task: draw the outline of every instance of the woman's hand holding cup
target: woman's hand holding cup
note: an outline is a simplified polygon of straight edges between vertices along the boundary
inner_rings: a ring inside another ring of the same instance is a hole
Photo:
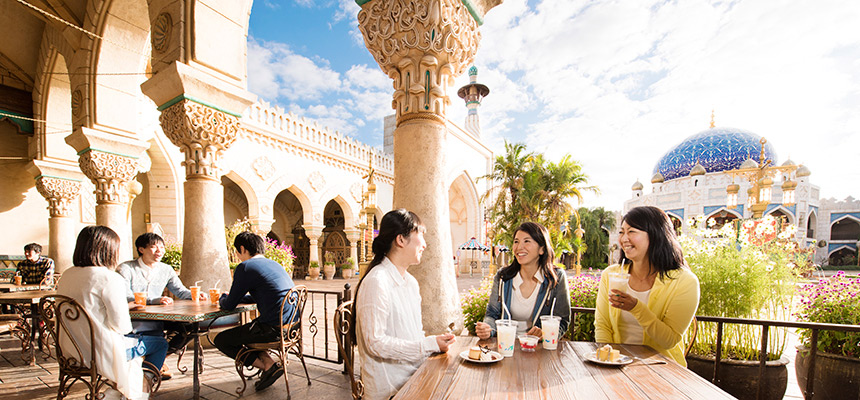
[[[449,332],[444,334],[436,336],[436,341],[438,345],[441,352],[447,352],[450,345],[455,342],[455,336]]]

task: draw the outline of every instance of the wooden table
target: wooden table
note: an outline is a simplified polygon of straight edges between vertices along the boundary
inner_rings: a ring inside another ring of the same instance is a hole
[[[172,305],[147,305],[144,310],[130,310],[130,318],[140,320],[170,321],[189,323],[194,341],[193,382],[193,398],[198,400],[200,391],[199,378],[199,366],[202,359],[202,354],[199,347],[200,327],[201,322],[215,319],[219,317],[251,311],[257,308],[257,304],[241,304],[232,310],[223,310],[207,301],[177,300]]]
[[[585,399],[733,399],[733,397],[691,371],[669,360],[649,347],[638,345],[613,345],[625,355],[633,355],[647,360],[634,362],[625,367],[603,366],[586,361],[587,356],[599,346],[595,343],[562,341],[556,351],[543,350],[539,345],[535,352],[522,352],[517,341],[514,356],[491,364],[478,364],[461,359],[458,354],[476,344],[488,344],[495,349],[495,338],[480,342],[474,337],[457,337],[457,341],[448,352],[431,356],[398,392],[394,399]],[[649,365],[644,363],[665,359],[667,364]]]
[[[47,350],[49,356],[51,354],[46,342],[48,336],[40,322],[40,315],[38,307],[39,302],[42,297],[56,294],[55,290],[30,290],[28,291],[15,291],[7,293],[0,293],[0,304],[8,304],[20,308],[30,304],[30,323],[24,332],[20,332],[22,344],[22,359],[32,365],[35,363],[35,347],[37,344],[40,350]],[[24,315],[23,309],[21,314]]]

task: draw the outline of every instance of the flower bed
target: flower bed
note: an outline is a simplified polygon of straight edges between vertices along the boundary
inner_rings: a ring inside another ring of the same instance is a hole
[[[825,323],[860,325],[860,279],[846,277],[844,271],[839,271],[834,277],[819,280],[817,283],[803,285],[799,290],[800,308],[796,314],[798,321]],[[819,331],[818,340],[818,350],[829,353],[851,357],[860,358],[860,332]],[[799,333],[804,345],[809,346],[811,330],[800,330]]]

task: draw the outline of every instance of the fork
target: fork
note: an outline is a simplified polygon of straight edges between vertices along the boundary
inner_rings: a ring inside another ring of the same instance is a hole
[[[634,356],[630,356],[634,361],[638,361],[640,362],[636,365],[654,365],[667,364],[667,361],[663,360],[654,360],[644,359]]]

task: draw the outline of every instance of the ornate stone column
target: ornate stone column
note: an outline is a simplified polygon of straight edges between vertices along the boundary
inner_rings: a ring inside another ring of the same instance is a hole
[[[135,178],[138,172],[138,156],[149,147],[149,143],[115,134],[82,127],[64,139],[78,152],[81,171],[95,184],[96,206],[96,224],[111,227],[120,237],[123,243],[120,252],[120,260],[127,260],[132,258],[133,239],[128,218],[129,196],[128,183]]]
[[[72,217],[73,201],[78,197],[84,176],[78,169],[76,165],[38,160],[34,160],[26,167],[35,177],[37,191],[49,202],[49,236],[47,256],[53,259],[55,263],[55,272],[60,273],[72,265],[72,259],[75,243],[75,221]]]
[[[356,261],[354,266],[356,269],[359,261],[358,254],[358,242],[360,238],[361,232],[359,229],[351,228],[349,229],[345,229],[344,232],[349,242],[350,248],[350,256]]]
[[[445,171],[447,143],[446,108],[451,103],[446,90],[473,60],[480,38],[478,27],[485,12],[502,1],[495,0],[372,0],[358,2],[362,8],[358,15],[359,26],[368,49],[384,72],[395,81],[392,107],[396,110],[397,126],[394,134],[395,178],[393,206],[406,208],[418,214],[427,227],[427,246],[420,266],[409,269],[421,286],[423,324],[427,333],[441,333],[450,322],[455,321],[462,327],[451,247],[449,209]]]
[[[305,234],[309,240],[309,262],[317,261],[321,269],[323,266],[323,262],[320,257],[319,242],[318,244],[319,239],[322,235],[322,231],[323,227],[321,226],[309,225],[307,224],[302,226],[305,230]]]

